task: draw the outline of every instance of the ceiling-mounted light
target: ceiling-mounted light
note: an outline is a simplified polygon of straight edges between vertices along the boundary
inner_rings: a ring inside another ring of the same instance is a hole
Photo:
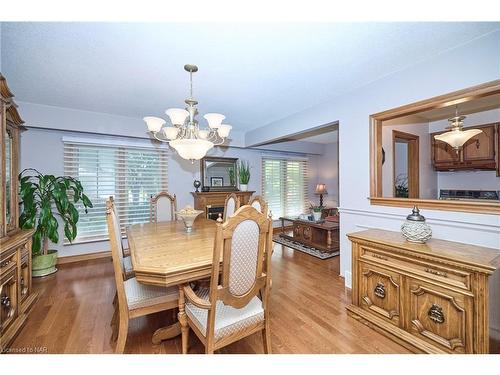
[[[168,116],[172,125],[163,127],[166,121],[157,117],[143,117],[148,129],[153,135],[158,140],[169,143],[171,147],[175,149],[182,158],[193,161],[203,158],[210,149],[217,145],[223,144],[225,140],[228,136],[232,127],[221,122],[225,119],[225,115],[214,113],[208,113],[203,116],[207,121],[209,127],[206,129],[200,129],[196,119],[198,102],[193,98],[192,91],[192,74],[198,71],[198,67],[194,65],[185,65],[184,69],[190,73],[190,98],[185,100],[186,105],[186,109],[174,108],[169,109],[165,112]]]
[[[451,129],[449,131],[433,137],[437,140],[442,141],[448,144],[456,150],[458,150],[470,139],[474,136],[482,132],[482,130],[478,129],[463,130],[463,120],[467,117],[458,115],[458,106],[456,106],[456,112],[454,117],[448,119],[450,125],[445,129]]]

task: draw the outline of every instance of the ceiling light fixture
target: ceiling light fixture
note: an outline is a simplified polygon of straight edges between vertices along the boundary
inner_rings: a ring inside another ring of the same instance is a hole
[[[162,126],[167,123],[164,119],[150,116],[142,118],[146,123],[148,129],[157,140],[169,143],[172,148],[175,149],[182,158],[193,162],[204,157],[210,149],[217,145],[223,144],[230,133],[233,126],[221,123],[225,119],[224,115],[216,113],[208,113],[203,116],[208,122],[208,129],[200,129],[196,117],[198,113],[197,104],[199,103],[193,98],[192,79],[193,73],[198,71],[198,66],[188,64],[183,67],[190,75],[190,94],[189,98],[185,100],[186,105],[185,109],[176,108],[166,109],[166,113],[170,120],[171,126]]]
[[[458,116],[458,106],[456,106],[455,116],[447,120],[451,124],[445,129],[450,129],[450,131],[434,136],[435,139],[446,143],[453,147],[455,150],[459,150],[466,142],[474,136],[482,132],[482,130],[478,129],[463,130],[463,121],[467,116]]]

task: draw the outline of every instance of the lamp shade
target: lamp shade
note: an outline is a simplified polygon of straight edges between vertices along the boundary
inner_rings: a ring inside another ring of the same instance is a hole
[[[464,143],[474,136],[482,132],[482,130],[478,129],[472,129],[464,131],[459,129],[460,128],[455,128],[455,129],[439,135],[434,136],[435,139],[447,143],[455,149],[458,149],[464,145]]]
[[[225,124],[221,124],[219,128],[217,129],[219,136],[223,137],[224,138],[228,137],[230,132],[233,126]]]
[[[170,108],[165,111],[165,112],[169,117],[173,125],[177,125],[179,126],[183,125],[189,115],[189,113],[187,110],[178,108]]]
[[[219,128],[222,122],[225,118],[225,116],[221,114],[215,113],[208,113],[203,116],[207,121],[210,128],[215,128],[215,129]]]
[[[328,194],[326,189],[326,185],[324,184],[318,184],[316,185],[315,194]]]
[[[173,127],[165,127],[163,130],[164,134],[167,138],[171,140],[176,138],[179,132],[179,128]]]
[[[183,159],[190,160],[198,160],[204,157],[208,151],[213,147],[213,143],[206,140],[198,139],[178,139],[170,142],[170,144],[179,154]]]
[[[143,119],[146,123],[149,131],[154,132],[159,132],[164,124],[165,124],[165,120],[161,118],[150,116],[148,116],[143,118]]]

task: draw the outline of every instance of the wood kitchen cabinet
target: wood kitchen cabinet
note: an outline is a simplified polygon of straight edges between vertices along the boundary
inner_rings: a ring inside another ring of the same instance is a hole
[[[457,151],[446,143],[435,139],[434,136],[445,132],[446,131],[431,133],[431,157],[435,170],[441,171],[474,169],[483,170],[497,170],[497,175],[499,172],[497,160],[498,148],[498,141],[499,123],[479,125],[464,128],[465,130],[470,129],[480,129],[483,131],[466,142],[461,150]]]

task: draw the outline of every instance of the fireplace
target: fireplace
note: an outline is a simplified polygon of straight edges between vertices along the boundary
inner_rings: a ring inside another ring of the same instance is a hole
[[[207,219],[216,220],[218,219],[219,215],[223,216],[224,208],[224,206],[206,206],[206,215]]]

